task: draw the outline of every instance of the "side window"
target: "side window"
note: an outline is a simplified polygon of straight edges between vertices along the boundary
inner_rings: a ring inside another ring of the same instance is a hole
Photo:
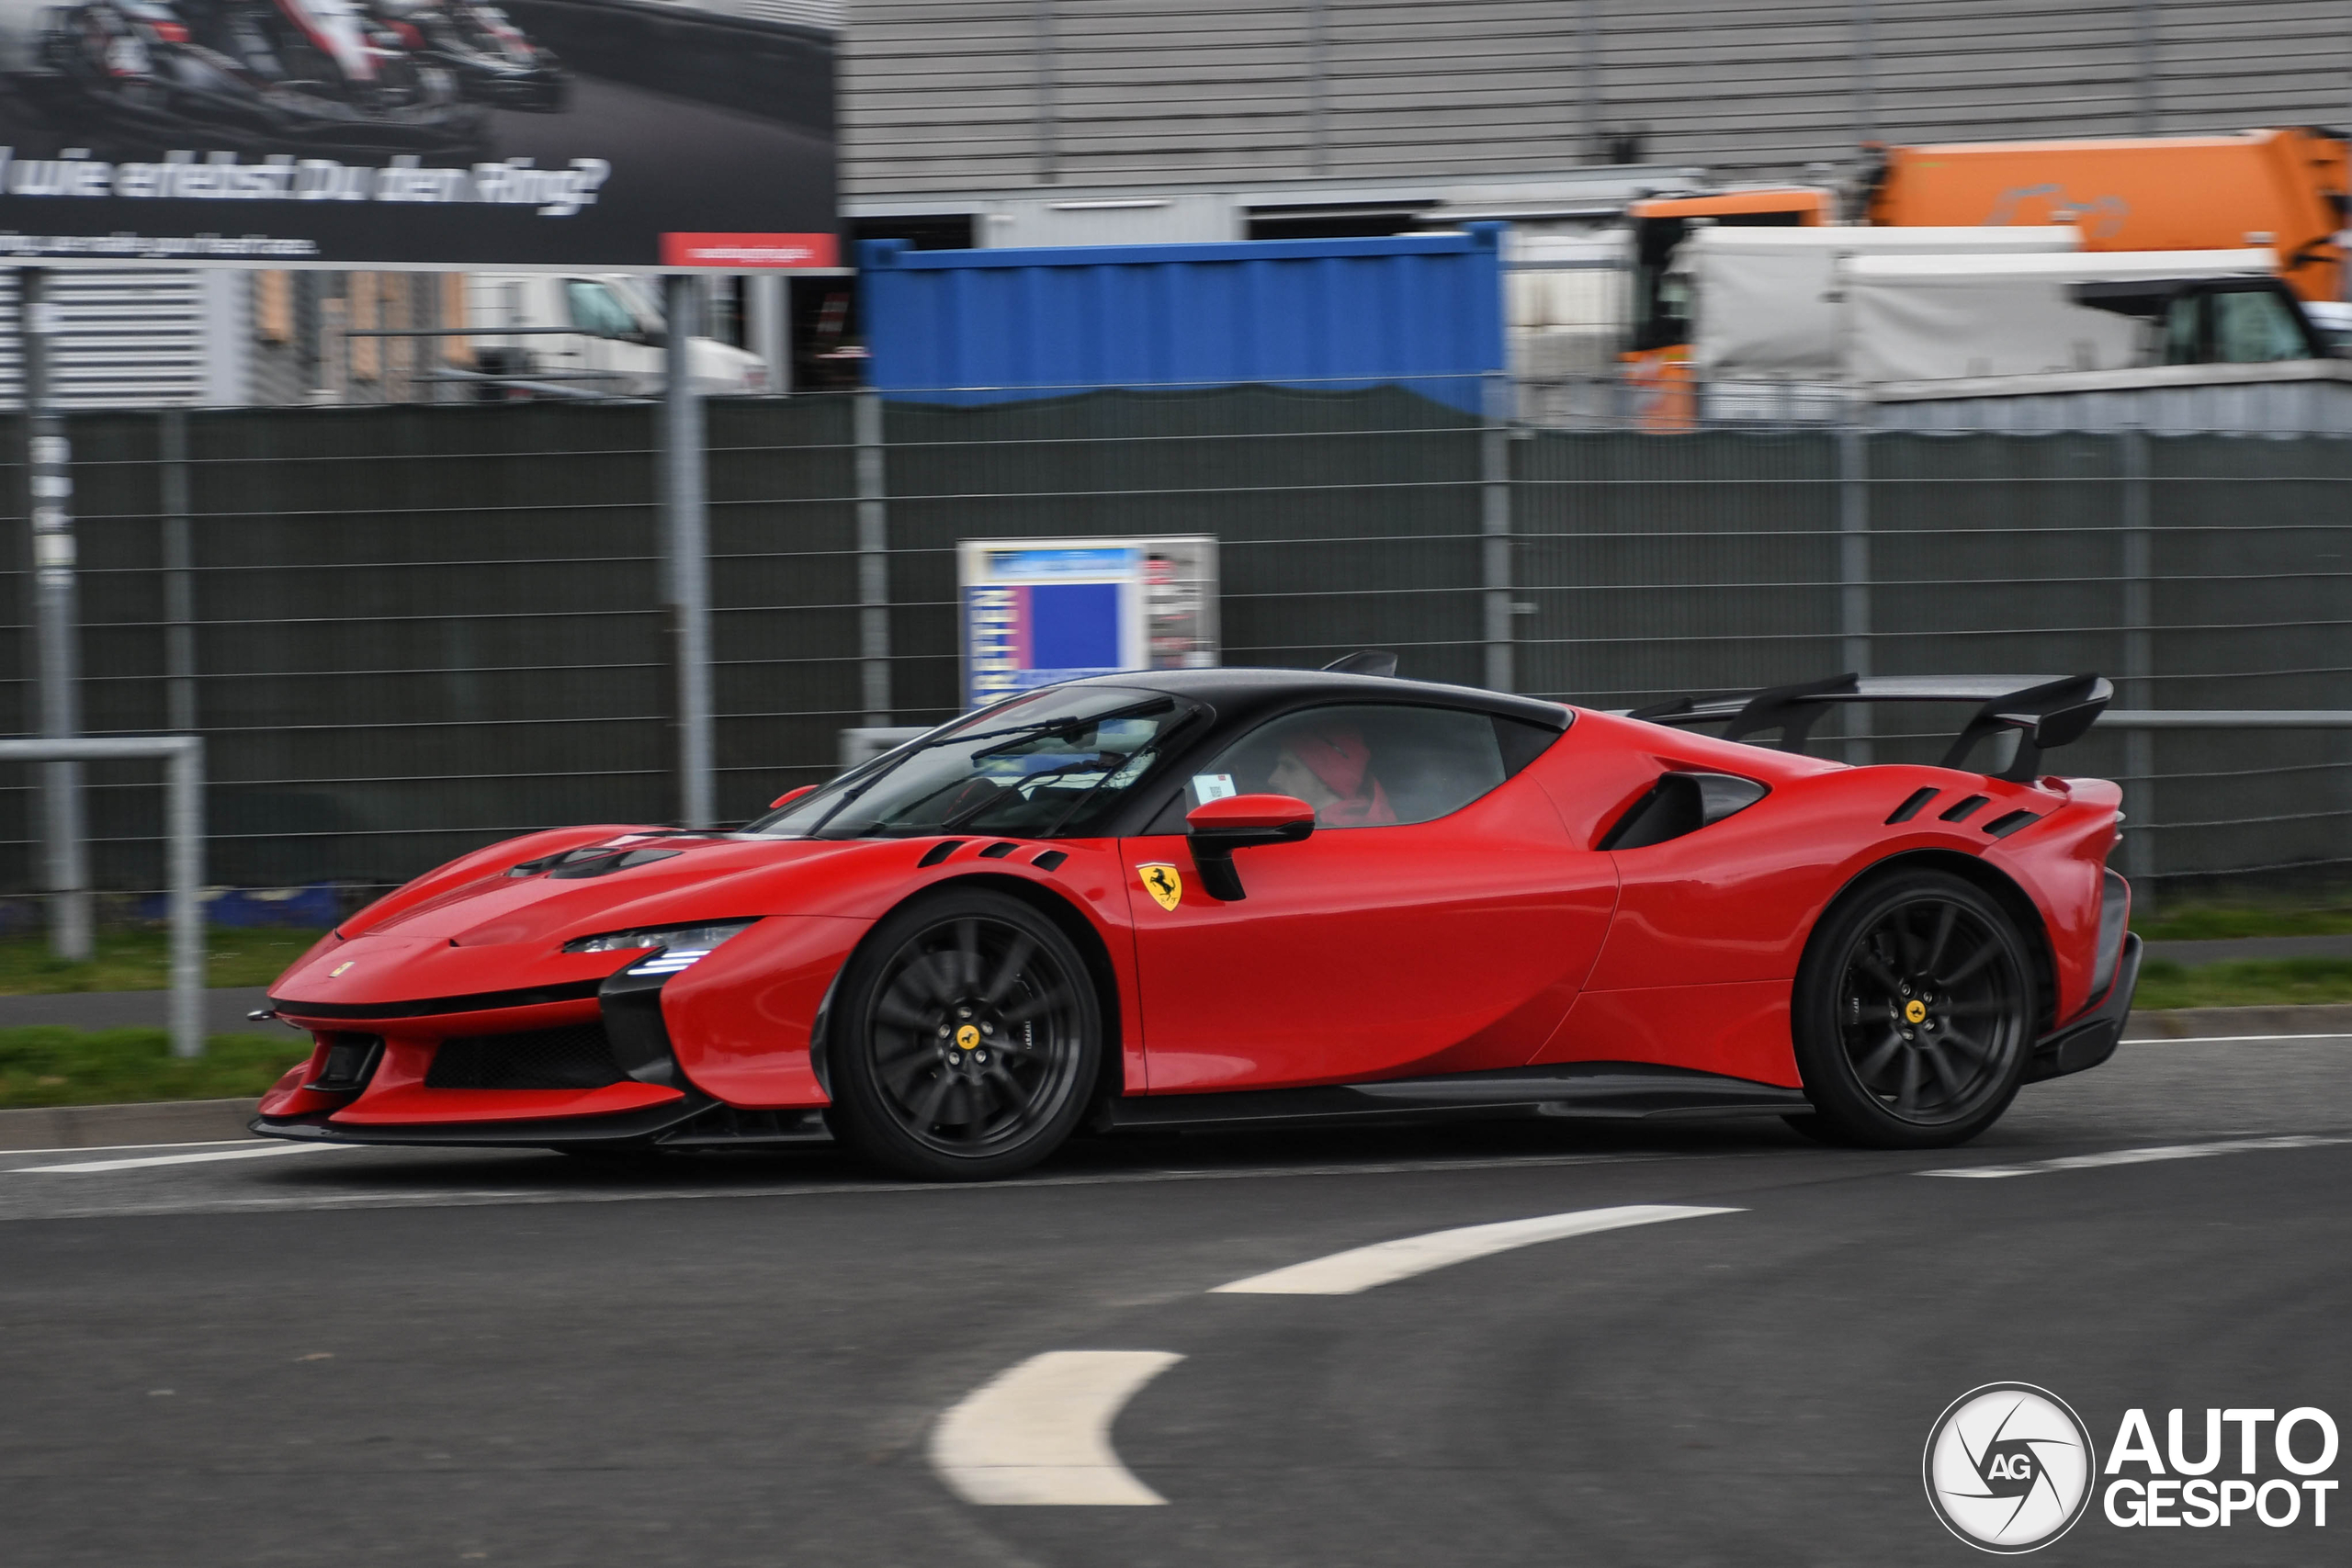
[[[567,279],[565,286],[571,324],[580,331],[603,338],[627,339],[642,330],[636,318],[605,284],[591,280]]]
[[[2186,365],[2199,363],[2200,359],[2199,318],[2205,301],[2196,295],[2186,295],[2170,300],[2165,322],[2165,365]]]
[[[1348,705],[1312,709],[1269,722],[1233,745],[1186,781],[1182,809],[1231,795],[1270,793],[1292,795],[1314,806],[1321,828],[1371,827],[1424,822],[1450,814],[1489,792],[1544,749],[1556,734],[1539,726],[1477,713],[1428,707]]]
[[[2213,312],[2214,359],[2222,363],[2263,363],[2309,358],[2310,349],[2286,299],[2267,290],[2216,292],[2209,300]]]

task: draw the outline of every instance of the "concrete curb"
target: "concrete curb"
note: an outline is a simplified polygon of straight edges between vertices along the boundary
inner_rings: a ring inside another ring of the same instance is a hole
[[[0,1111],[0,1150],[63,1149],[145,1144],[205,1142],[246,1137],[246,1123],[255,1112],[258,1099],[222,1099],[187,1101],[48,1107]]]
[[[254,1099],[0,1110],[0,1151],[211,1141],[243,1137],[258,1103]],[[2352,1003],[2301,1006],[2194,1009],[2133,1012],[2126,1027],[2125,1041],[2156,1041],[2258,1035],[2352,1035]]]

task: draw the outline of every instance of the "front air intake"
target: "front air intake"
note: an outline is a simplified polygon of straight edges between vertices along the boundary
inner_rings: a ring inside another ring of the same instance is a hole
[[[427,1089],[571,1089],[598,1088],[624,1081],[626,1077],[616,1066],[603,1022],[598,1021],[530,1032],[446,1039],[438,1045],[424,1082]]]

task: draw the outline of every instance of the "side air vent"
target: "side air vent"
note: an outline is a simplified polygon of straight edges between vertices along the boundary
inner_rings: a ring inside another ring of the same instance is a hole
[[[1012,841],[998,841],[989,845],[978,852],[978,858],[1001,859],[1010,856],[1018,846]]]
[[[1674,771],[1665,774],[1617,821],[1598,845],[1603,851],[1632,850],[1668,841],[1719,821],[1758,802],[1768,793],[1765,785],[1736,775]]]
[[[366,1086],[380,1058],[383,1043],[379,1036],[356,1033],[337,1033],[327,1036],[327,1055],[319,1075],[300,1087],[324,1092],[354,1092]]]
[[[2041,819],[2038,814],[2023,810],[2016,810],[2004,815],[1984,825],[1984,831],[1996,838],[2005,838]]]
[[[1888,826],[1911,820],[1940,792],[1933,787],[1922,787],[1906,797],[1885,820]]]
[[[932,847],[917,862],[917,868],[930,867],[942,863],[967,841],[960,840],[946,840]]]
[[[1940,814],[1940,819],[1949,822],[1959,822],[1964,820],[1988,803],[1989,797],[1982,795],[1973,795],[1962,799]]]
[[[624,1081],[625,1076],[615,1062],[604,1024],[600,1021],[529,1032],[446,1039],[438,1045],[424,1082],[427,1089],[560,1089],[598,1088]]]
[[[1049,872],[1057,869],[1068,858],[1067,852],[1057,850],[1047,850],[1034,857],[1031,863],[1039,868]]]

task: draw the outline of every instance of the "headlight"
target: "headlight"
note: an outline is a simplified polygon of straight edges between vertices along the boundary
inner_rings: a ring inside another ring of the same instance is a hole
[[[694,964],[730,938],[748,929],[754,921],[740,920],[718,923],[639,929],[580,938],[562,944],[562,952],[585,953],[658,948],[662,951],[642,964],[628,968],[630,975],[662,975],[675,973]]]

